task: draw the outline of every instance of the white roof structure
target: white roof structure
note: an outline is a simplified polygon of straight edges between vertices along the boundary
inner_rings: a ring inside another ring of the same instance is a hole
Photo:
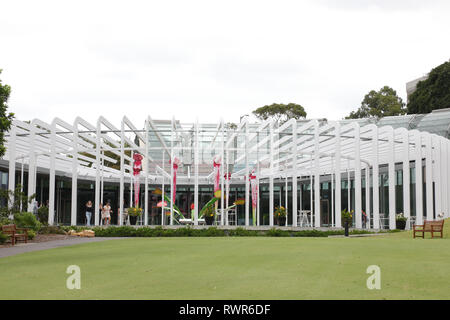
[[[307,177],[314,181],[315,194],[320,194],[320,176],[331,176],[338,186],[343,172],[353,171],[355,178],[355,190],[361,190],[362,177],[368,183],[378,184],[378,173],[380,166],[388,166],[389,178],[389,222],[390,228],[395,228],[395,165],[402,164],[404,182],[409,182],[410,164],[425,162],[425,186],[434,185],[436,189],[426,187],[426,197],[422,199],[422,184],[416,184],[417,222],[424,218],[433,219],[437,212],[444,212],[448,217],[450,193],[450,141],[438,135],[400,127],[395,129],[390,126],[379,127],[373,124],[362,125],[354,121],[323,122],[318,120],[298,121],[292,119],[281,125],[271,121],[250,124],[246,119],[235,126],[221,122],[214,124],[184,123],[174,119],[166,121],[146,119],[142,130],[125,116],[117,127],[102,116],[93,124],[78,116],[72,124],[58,118],[49,123],[36,119],[30,122],[14,120],[6,139],[6,155],[2,158],[9,162],[10,173],[22,164],[29,168],[28,194],[34,193],[36,186],[35,176],[37,169],[49,172],[50,190],[50,212],[53,213],[55,175],[72,177],[72,198],[76,200],[77,180],[81,178],[95,181],[95,203],[98,208],[100,189],[100,179],[120,182],[122,204],[124,178],[132,176],[133,160],[131,154],[137,152],[145,156],[141,181],[147,189],[148,184],[173,183],[174,170],[169,160],[177,158],[181,160],[181,167],[177,177],[177,183],[195,185],[198,194],[198,184],[213,184],[213,156],[221,156],[223,173],[231,173],[231,183],[245,184],[246,194],[246,225],[249,225],[250,184],[247,177],[252,170],[257,174],[258,182],[267,181],[271,189],[270,225],[273,225],[273,180],[290,178],[296,191],[298,177]],[[365,200],[373,202],[373,228],[379,228],[378,188],[374,188]],[[336,188],[333,208],[336,213],[336,226],[340,228],[340,188]],[[362,194],[356,191],[356,227],[361,228]],[[313,209],[316,227],[320,226],[320,196],[315,196]],[[404,183],[404,214],[409,216],[409,183]],[[9,188],[13,189],[15,182],[15,174],[9,174]],[[297,208],[297,192],[292,192],[293,207]],[[426,201],[427,212],[421,213],[422,201]],[[292,214],[293,225],[297,226],[297,214]],[[72,209],[76,218],[76,201],[72,201]],[[422,171],[416,173],[416,181],[421,181]],[[226,179],[221,174],[222,189]],[[198,199],[194,210],[198,216]],[[224,209],[223,196],[219,207]],[[51,213],[48,221],[53,224],[53,218]]]

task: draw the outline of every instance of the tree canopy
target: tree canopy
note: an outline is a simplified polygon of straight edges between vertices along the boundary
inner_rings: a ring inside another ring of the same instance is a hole
[[[7,113],[8,106],[7,104],[11,90],[10,86],[5,84],[3,85],[0,78],[0,157],[2,157],[6,151],[4,145],[4,133],[10,129],[12,118],[13,120],[14,114],[12,113]],[[1,76],[2,69],[0,69],[0,74]]]
[[[402,100],[397,94],[396,91],[388,86],[385,86],[378,91],[372,90],[367,94],[365,96],[361,103],[361,106],[355,111],[351,112],[349,116],[346,117],[346,119],[350,119],[367,118],[375,117],[379,118],[387,116],[394,116],[406,114],[406,110],[405,105]]]
[[[258,108],[252,112],[257,118],[262,120],[273,119],[277,121],[277,122],[281,124],[293,118],[296,119],[304,118],[308,115],[301,105],[293,103],[285,104],[279,104],[275,103],[270,105],[266,105]]]
[[[429,113],[433,110],[446,108],[450,108],[450,61],[448,61],[431,70],[427,79],[418,82],[416,89],[409,97],[407,108],[408,114],[421,113]]]

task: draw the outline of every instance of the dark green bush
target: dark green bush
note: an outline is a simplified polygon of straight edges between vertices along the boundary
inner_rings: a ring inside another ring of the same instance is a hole
[[[35,231],[30,229],[30,230],[27,231],[29,241],[30,240],[31,240],[35,238],[36,234],[36,233]]]
[[[3,244],[8,238],[7,236],[0,231],[0,244]]]
[[[38,217],[38,220],[44,225],[48,225],[48,217],[49,209],[48,207],[44,205],[39,208],[37,213]]]
[[[65,234],[64,230],[61,227],[57,226],[42,226],[40,230],[39,229],[39,234]]]
[[[28,228],[37,231],[41,228],[41,224],[37,219],[33,213],[27,212],[23,212],[19,213],[14,214],[14,222],[18,228]]]
[[[275,237],[326,237],[336,235],[344,235],[344,230],[333,230],[323,231],[314,229],[297,231],[287,230],[283,230],[275,228],[265,231],[250,230],[240,227],[233,229],[220,229],[216,227],[212,227],[201,229],[192,228],[191,226],[173,229],[169,228],[164,228],[160,226],[154,227],[145,226],[141,227],[123,226],[97,227],[91,228],[85,227],[67,226],[60,229],[66,231],[73,230],[77,232],[87,229],[92,229],[97,237],[218,237],[237,236],[254,237],[258,236]],[[349,234],[368,234],[373,232],[362,230],[352,230]]]

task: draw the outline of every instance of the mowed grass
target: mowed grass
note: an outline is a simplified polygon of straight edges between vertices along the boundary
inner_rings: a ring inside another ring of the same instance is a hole
[[[134,238],[85,244],[17,255],[0,259],[0,299],[7,299],[450,299],[450,244],[448,225],[445,239],[412,239],[411,232],[364,238],[275,238],[271,237],[189,238]],[[78,265],[81,269],[81,290],[66,289],[66,268],[70,265]],[[369,265],[378,265],[381,269],[381,290],[369,290],[366,286],[367,277],[366,270]]]

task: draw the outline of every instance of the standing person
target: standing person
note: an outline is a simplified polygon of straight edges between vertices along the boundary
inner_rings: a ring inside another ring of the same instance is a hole
[[[108,201],[106,205],[103,208],[103,213],[104,223],[105,225],[109,225],[111,220],[111,214],[110,216],[111,210],[110,202]]]
[[[86,204],[86,226],[90,226],[90,223],[93,210],[92,202],[90,199]]]
[[[100,224],[101,225],[102,225],[103,217],[103,205],[101,202],[98,209],[99,210]]]
[[[39,204],[38,201],[34,200],[33,206],[32,210],[34,215],[37,217],[38,215]]]

